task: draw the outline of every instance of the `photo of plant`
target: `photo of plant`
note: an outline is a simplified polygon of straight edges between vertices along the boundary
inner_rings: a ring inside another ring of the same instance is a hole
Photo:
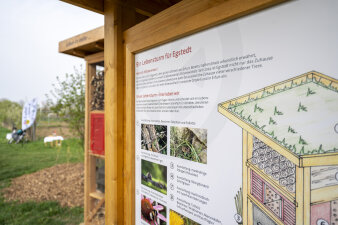
[[[161,125],[141,124],[141,148],[145,150],[148,150],[154,152],[163,154],[167,154],[167,126]]]
[[[149,187],[166,195],[167,193],[167,167],[165,166],[150,162],[145,160],[141,160],[141,183]]]
[[[192,128],[182,127],[170,127],[170,155],[176,157],[188,160],[205,164],[207,163],[207,130],[205,129]]]
[[[154,225],[165,225],[167,224],[166,213],[167,215],[166,208],[166,207],[159,203],[155,201],[154,201],[147,197],[143,195],[141,195],[141,218],[149,224]]]
[[[170,210],[170,225],[200,225],[200,224],[190,219],[189,218],[182,215],[172,210]]]

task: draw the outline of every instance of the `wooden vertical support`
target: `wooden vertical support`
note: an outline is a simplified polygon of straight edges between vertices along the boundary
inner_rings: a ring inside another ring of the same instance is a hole
[[[134,55],[125,46],[125,60],[126,88],[126,110],[126,125],[125,148],[125,167],[124,176],[125,180],[124,188],[124,192],[125,212],[124,210],[125,217],[125,221],[124,221],[126,225],[131,225],[135,224],[135,92],[134,59]]]
[[[122,23],[122,13],[121,6],[117,5],[114,0],[104,0],[104,31],[105,35],[104,42],[105,49],[104,54],[105,76],[105,161],[105,196],[106,200],[105,207],[105,224],[124,224],[123,217],[124,214],[123,175],[124,134],[124,88],[123,65],[123,55],[122,32],[121,21]]]
[[[296,209],[296,224],[304,225],[304,167],[300,167],[296,166],[296,204],[297,202]]]
[[[304,224],[310,224],[311,214],[311,172],[310,168],[312,167],[305,167],[304,170]]]
[[[124,68],[125,80],[125,136],[124,143],[125,147],[124,164],[124,225],[131,225],[135,224],[135,87],[134,54],[130,52],[126,45],[124,45],[124,57],[125,66]],[[123,30],[127,29],[134,25],[136,20],[135,15],[135,10],[132,8],[123,8]]]
[[[242,152],[242,175],[243,183],[242,181],[243,191],[243,216],[243,225],[248,225],[248,181],[248,168],[246,162],[247,164],[248,154],[248,133],[247,131],[243,129],[243,138],[242,143],[243,147]]]
[[[249,133],[247,135],[247,159],[251,159],[252,158],[253,144],[253,135]],[[249,200],[247,200],[247,224],[249,225],[253,225],[253,215],[252,202]],[[246,163],[245,166],[247,170],[247,193],[250,193],[251,191],[251,176],[249,167],[248,167]]]
[[[86,62],[86,72],[85,103],[85,139],[84,144],[85,164],[84,195],[84,212],[85,224],[88,224],[88,221],[86,221],[90,212],[94,207],[94,203],[95,199],[92,198],[88,195],[96,190],[96,171],[95,164],[96,166],[95,158],[90,156],[89,153],[90,140],[89,136],[90,126],[90,104],[91,98],[90,100],[91,87],[90,83],[92,74],[95,74],[95,67]]]

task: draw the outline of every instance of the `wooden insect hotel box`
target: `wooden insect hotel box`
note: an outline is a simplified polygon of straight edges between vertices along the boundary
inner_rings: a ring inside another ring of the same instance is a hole
[[[86,64],[85,87],[86,92],[85,95],[85,141],[84,145],[85,149],[85,161],[84,159],[85,167],[84,208],[84,215],[86,224],[90,223],[93,219],[96,213],[105,202],[105,132],[104,93],[104,26],[97,28],[64,40],[59,43],[59,52],[70,55],[82,58],[85,60]]]
[[[244,225],[262,224],[266,225],[275,224],[295,225],[308,224],[315,225],[338,224],[338,123],[337,119],[338,111],[338,80],[313,71],[219,104],[218,108],[219,112],[242,128],[243,132],[243,172],[243,213],[242,217]]]

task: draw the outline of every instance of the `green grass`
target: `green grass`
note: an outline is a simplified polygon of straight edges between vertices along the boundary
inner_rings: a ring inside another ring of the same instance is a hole
[[[80,141],[76,139],[71,139],[63,141],[61,148],[57,148],[45,147],[42,140],[21,145],[22,144],[6,144],[5,135],[10,131],[1,127],[0,128],[0,190],[5,187],[9,186],[11,179],[22,175],[32,173],[42,169],[50,167],[56,164],[82,162],[83,160],[83,150],[80,144]],[[5,202],[1,194],[0,196],[0,224],[13,225],[20,224],[31,225],[46,224],[50,225],[55,224],[59,225],[64,224],[79,224],[83,219],[83,208],[79,207],[72,208],[62,207],[57,202],[43,202],[39,203],[33,202],[20,203],[18,202]]]
[[[58,203],[54,202],[43,202],[39,203],[33,202],[26,202],[21,204],[16,202],[4,202],[4,200],[1,196],[0,201],[0,224],[5,225],[60,225],[62,224],[77,225],[83,221],[82,215],[83,213],[83,208],[79,207],[69,208],[65,207],[61,207]]]

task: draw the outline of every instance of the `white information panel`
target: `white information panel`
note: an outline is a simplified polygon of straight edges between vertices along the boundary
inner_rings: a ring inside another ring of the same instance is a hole
[[[243,139],[243,131],[253,129],[269,138],[296,156],[331,153],[338,151],[337,117],[338,109],[337,87],[338,67],[338,0],[300,0],[280,5],[157,47],[135,55],[135,88],[136,122],[135,126],[136,176],[136,224],[241,224],[243,219],[243,201],[254,203],[249,214],[253,217],[254,224],[275,224],[277,218],[284,224],[295,224],[296,217],[292,199],[295,194],[295,166],[287,156],[279,153],[258,138],[252,138],[253,149],[249,156],[243,156],[247,144]],[[245,168],[252,168],[251,181],[243,182],[243,163],[243,157],[247,157]],[[242,186],[247,188],[249,184],[253,187],[247,191],[248,196],[243,196]],[[338,185],[320,180],[316,185]],[[329,223],[333,217],[329,212],[327,218],[319,218]],[[326,213],[325,207],[319,210]]]

